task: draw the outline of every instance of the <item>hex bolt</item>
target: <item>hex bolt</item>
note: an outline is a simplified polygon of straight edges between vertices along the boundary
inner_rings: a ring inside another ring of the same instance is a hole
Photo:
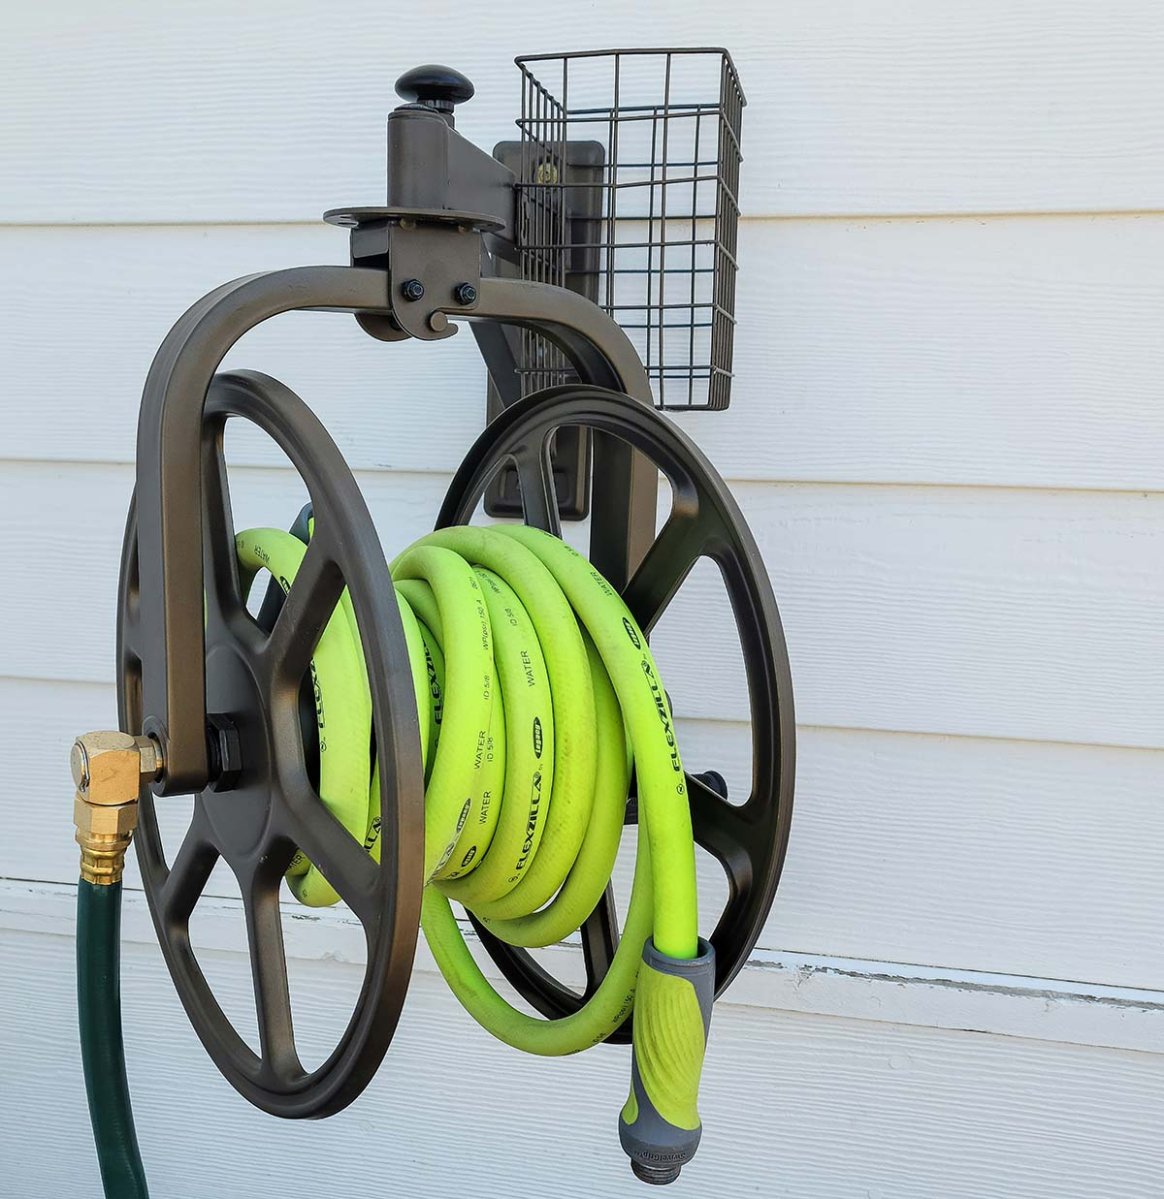
[[[425,289],[421,281],[414,278],[406,281],[402,284],[400,290],[404,299],[411,302],[415,302],[420,300],[424,297]]]
[[[469,282],[461,282],[454,290],[454,295],[457,303],[463,306],[469,306],[476,303],[478,296],[477,286]]]
[[[215,713],[206,715],[208,754],[213,775],[208,788],[216,792],[230,791],[237,785],[242,765],[241,740],[236,726],[227,716]]]

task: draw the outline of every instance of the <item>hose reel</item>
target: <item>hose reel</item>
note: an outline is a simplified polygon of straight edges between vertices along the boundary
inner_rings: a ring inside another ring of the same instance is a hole
[[[555,978],[491,918],[466,903],[472,927],[498,968],[548,1026],[575,1027],[611,978],[625,989],[623,1006],[594,1039],[635,1044],[631,1095],[620,1119],[621,1138],[639,1178],[671,1182],[699,1142],[694,1096],[712,1004],[746,962],[772,905],[787,845],[793,787],[794,731],[790,674],[777,607],[761,556],[729,489],[691,439],[652,406],[650,380],[624,331],[580,291],[509,276],[496,264],[521,224],[510,207],[521,191],[452,128],[452,104],[467,98],[464,79],[443,68],[421,68],[399,89],[413,98],[389,120],[389,205],[328,214],[352,230],[352,266],[303,268],[241,279],[208,295],[178,321],[156,356],[144,393],[138,443],[138,484],[127,524],[118,595],[119,727],[156,750],[164,766],[142,783],[137,838],[141,874],[162,951],[187,1015],[221,1073],[253,1105],[287,1119],[328,1116],[347,1106],[369,1084],[392,1040],[405,997],[422,913],[433,952],[462,1003],[505,1040],[555,1053],[549,1034],[505,1033],[456,947],[463,932],[438,900],[432,828],[426,845],[426,785],[436,733],[424,706],[417,662],[439,658],[441,613],[397,580],[413,604],[398,602],[376,528],[349,468],[318,418],[287,386],[255,372],[215,373],[229,346],[256,323],[290,309],[344,309],[380,340],[442,339],[457,331],[449,317],[471,321],[497,390],[508,399],[467,454],[436,518],[435,549],[461,546],[468,573],[489,569],[483,534],[459,534],[502,471],[515,472],[524,523],[541,534],[503,533],[560,585],[589,649],[596,693],[607,666],[616,717],[632,725],[630,689],[642,684],[677,776],[666,804],[640,755],[634,786],[622,779],[621,818],[674,847],[657,832],[668,820],[721,863],[728,885],[727,905],[707,939],[674,948],[649,940],[659,921],[631,912],[643,951],[632,972],[615,963],[621,934],[609,885],[581,927],[587,983],[580,993]],[[700,777],[681,768],[669,698],[654,670],[647,637],[694,565],[704,557],[721,569],[744,657],[753,742],[752,792],[743,804],[729,803],[714,770]],[[336,1047],[318,1068],[304,1069],[295,1046],[280,911],[282,883],[310,865],[352,912],[367,938],[367,966],[359,997]],[[257,620],[247,609],[247,586],[263,551],[239,566],[245,539],[233,526],[222,437],[229,419],[253,423],[283,449],[311,495],[310,519],[295,526],[293,575],[273,587]],[[317,662],[343,613],[367,695],[376,837],[363,840],[337,816],[321,782],[321,705],[333,704]],[[220,858],[240,882],[258,1019],[259,1053],[251,1049],[219,1005],[190,945],[189,920]],[[576,567],[561,543],[556,445],[574,431],[592,447],[590,564]],[[507,382],[519,367],[512,344],[494,329],[525,329],[560,354],[578,379],[517,398]],[[170,795],[194,794],[192,823],[172,859],[164,853],[158,815]],[[671,487],[673,510],[654,535],[659,474]],[[433,180],[425,204],[394,202],[416,178]],[[621,736],[605,736],[605,753],[633,754]],[[620,612],[616,636],[605,641],[597,623]],[[304,680],[317,691],[304,720]],[[460,164],[442,176],[430,170],[438,160]],[[663,854],[655,886],[668,885]],[[629,654],[630,674],[611,663]]]
[[[206,549],[206,669],[208,709],[231,714],[233,746],[221,752],[224,775],[198,796],[187,835],[171,864],[165,859],[153,795],[142,796],[138,856],[165,958],[198,1035],[227,1079],[256,1106],[285,1117],[326,1115],[347,1105],[370,1081],[391,1040],[407,985],[419,922],[423,851],[423,769],[413,750],[420,738],[404,634],[386,599],[387,564],[356,483],[318,419],[288,388],[264,376],[243,372],[215,377],[208,396],[203,436]],[[574,424],[623,440],[648,457],[668,478],[675,498],[674,510],[623,595],[643,632],[650,630],[698,557],[710,555],[721,565],[745,653],[755,746],[753,794],[744,805],[731,805],[706,782],[686,776],[696,842],[720,860],[729,881],[729,902],[709,940],[716,951],[716,995],[727,987],[756,941],[775,893],[787,839],[792,747],[790,721],[775,719],[790,708],[790,687],[774,598],[760,556],[727,487],[685,434],[645,405],[603,389],[567,386],[531,397],[508,409],[482,435],[455,476],[437,519],[438,529],[461,523],[472,513],[498,467],[512,461],[533,494],[544,494],[548,443],[558,427]],[[319,632],[346,585],[358,616],[375,714],[384,849],[379,870],[319,802],[306,776],[298,691]],[[310,1074],[298,1065],[287,1008],[278,897],[284,874],[297,848],[318,864],[364,927],[369,943],[369,967],[351,1024],[329,1060]],[[247,614],[240,594],[222,452],[222,428],[229,417],[252,421],[275,439],[305,479],[315,513],[315,531],[290,600],[267,636]],[[251,947],[263,1055],[257,1059],[230,1025],[203,977],[189,940],[189,917],[219,855],[239,878]],[[137,616],[140,594],[135,513],[127,529],[119,634],[123,728],[140,731],[142,718]],[[499,940],[477,921],[477,933],[508,978],[537,1010],[554,1019],[578,1012],[586,998],[554,979],[526,952]],[[606,900],[586,925],[588,991],[592,994],[609,966],[618,933]],[[630,1040],[631,1018],[611,1039]]]

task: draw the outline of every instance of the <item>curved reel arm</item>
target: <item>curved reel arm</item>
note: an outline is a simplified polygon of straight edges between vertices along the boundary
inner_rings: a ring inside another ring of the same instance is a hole
[[[145,729],[165,746],[166,772],[153,789],[161,795],[202,791],[210,779],[206,726],[203,608],[201,433],[206,396],[212,377],[227,352],[243,334],[270,317],[292,310],[314,309],[383,314],[393,312],[391,272],[376,268],[315,266],[264,273],[235,280],[206,295],[178,320],[157,352],[145,384],[138,427],[137,482],[140,641]],[[641,363],[624,332],[594,304],[565,289],[521,281],[485,279],[472,312],[450,307],[438,311],[535,327],[563,347],[584,380],[649,400],[649,386]],[[607,547],[595,564],[620,586],[647,546],[631,523],[636,512],[654,514],[655,474],[620,442],[608,439],[596,449],[597,468],[608,485],[596,490],[593,524],[596,547]]]

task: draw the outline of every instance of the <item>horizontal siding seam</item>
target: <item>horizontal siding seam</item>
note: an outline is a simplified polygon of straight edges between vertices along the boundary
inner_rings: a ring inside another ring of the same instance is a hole
[[[722,1002],[727,1006],[899,1026],[911,1026],[1057,1044],[1071,1044],[1157,1055],[1164,1054],[1164,992],[1014,975],[768,951],[753,955]],[[0,881],[0,928],[20,936],[66,938],[74,936],[74,886]],[[309,945],[291,945],[289,957],[302,960],[334,959],[358,967],[359,960],[345,956],[348,941],[363,941],[357,921],[343,912],[305,914],[301,928]],[[239,936],[241,901],[220,899],[209,902],[206,952],[246,959],[245,940]],[[125,942],[152,945],[153,934],[142,891],[127,891]],[[437,968],[423,939],[418,946],[416,974],[434,974]],[[577,945],[551,948],[557,967],[575,962]]]
[[[888,728],[858,725],[825,725],[797,722],[796,727],[798,734],[808,731],[825,733],[917,738],[931,740],[1010,745],[1031,745],[1040,747],[1106,751],[1164,756],[1164,746],[1150,746],[1112,742],[1074,741],[1049,738],[1019,737],[1004,737],[988,734]],[[0,683],[49,687],[90,688],[105,691],[115,685],[112,669],[108,682],[90,679],[77,679],[19,675],[0,673]],[[676,718],[682,723],[697,725],[719,725],[742,728],[748,726],[746,721],[702,716],[680,716]]]
[[[742,211],[740,217],[741,223],[807,224],[818,223],[885,223],[926,221],[939,222],[979,222],[983,220],[1072,220],[1164,218],[1164,208],[1067,208],[1017,209],[1010,208],[948,211],[921,208],[877,212],[858,209],[841,212],[792,211],[775,213]],[[67,218],[49,223],[38,221],[0,218],[0,231],[52,229],[58,231],[123,229],[188,229],[194,227],[217,228],[286,228],[315,227],[323,224],[322,218],[302,217],[262,219],[204,218],[73,220]]]
[[[841,490],[897,490],[1011,493],[1018,495],[1082,495],[1153,498],[1164,497],[1164,487],[1063,486],[1059,485],[1008,483],[969,483],[956,481],[928,480],[859,479],[849,480],[785,477],[778,478],[733,475],[723,480],[730,486],[785,488],[810,488]],[[0,456],[0,472],[5,469],[58,471],[71,468],[121,470],[135,465],[135,459],[81,458],[59,458]],[[355,479],[414,478],[452,477],[453,472],[447,468],[414,466],[407,469],[361,466],[352,469]],[[239,463],[229,467],[232,474],[279,474],[290,477],[298,474],[293,468],[259,463]],[[682,420],[674,421],[682,429]]]

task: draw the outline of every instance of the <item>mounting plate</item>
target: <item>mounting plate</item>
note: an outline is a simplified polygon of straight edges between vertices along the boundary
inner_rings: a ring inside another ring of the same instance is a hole
[[[547,228],[549,219],[537,185],[522,189],[529,175],[536,174],[537,167],[529,162],[530,144],[517,140],[497,143],[493,156],[518,177],[519,264],[498,257],[493,268],[502,277],[526,277],[563,286],[594,302],[598,300],[599,248],[601,242],[604,148],[598,141],[568,141],[565,186],[564,238],[571,249],[565,260],[564,277],[554,278],[538,265],[551,257],[541,249],[563,235],[561,230]],[[545,369],[529,369],[508,380],[491,371],[487,391],[487,421],[492,421],[511,402],[549,386],[578,380],[554,346],[538,334],[511,328],[498,331],[507,342],[505,359],[510,363],[544,361]],[[560,519],[578,521],[588,516],[592,459],[589,429],[577,426],[558,430],[551,447],[551,460]],[[510,464],[499,471],[483,498],[486,513],[496,517],[521,517],[522,503],[516,468]],[[487,363],[490,355],[483,343]]]

